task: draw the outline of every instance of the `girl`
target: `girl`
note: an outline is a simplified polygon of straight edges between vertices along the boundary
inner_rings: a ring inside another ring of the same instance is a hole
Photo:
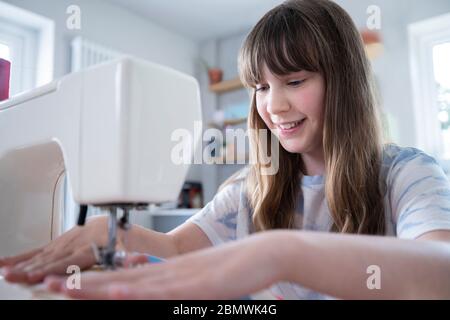
[[[382,144],[376,109],[371,88],[370,69],[359,34],[348,14],[335,3],[325,0],[290,0],[273,9],[262,18],[247,37],[240,54],[239,65],[242,81],[254,91],[248,125],[252,129],[267,129],[267,140],[261,138],[251,129],[251,151],[258,161],[230,179],[209,204],[184,224],[165,235],[133,226],[127,237],[127,250],[148,253],[168,258],[166,262],[112,272],[82,275],[81,290],[67,290],[64,278],[51,276],[45,279],[49,288],[77,298],[208,298],[237,298],[268,288],[272,296],[285,299],[360,298],[450,298],[450,182],[434,159],[416,149]],[[105,218],[97,218],[82,229],[76,227],[46,247],[15,257],[2,259],[6,280],[32,283],[42,281],[47,275],[64,273],[68,265],[76,264],[85,269],[96,263],[89,245],[105,243]],[[279,161],[279,170],[271,175],[263,174],[262,158],[274,137],[280,144],[279,156],[272,154],[272,161]],[[134,256],[128,262],[140,263],[147,260],[142,256]]]

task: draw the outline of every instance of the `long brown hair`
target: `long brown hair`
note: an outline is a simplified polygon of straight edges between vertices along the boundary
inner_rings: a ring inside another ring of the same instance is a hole
[[[248,124],[249,129],[266,129],[269,134],[264,144],[254,130],[250,130],[250,151],[257,160],[261,160],[274,138],[257,112],[254,87],[262,80],[262,67],[265,63],[271,72],[278,75],[284,75],[302,70],[321,73],[325,81],[323,144],[325,163],[325,194],[333,221],[332,231],[347,233],[370,234],[385,234],[385,220],[383,202],[383,188],[379,182],[382,151],[382,141],[376,105],[372,88],[371,70],[360,35],[351,18],[341,7],[331,1],[323,0],[289,0],[269,11],[257,24],[246,38],[239,56],[239,68],[241,79],[247,87],[253,89],[253,94]],[[250,165],[246,186],[248,199],[253,211],[253,221],[256,231],[278,228],[290,228],[294,227],[295,207],[299,195],[302,166],[301,155],[289,153],[280,145],[278,173],[271,175],[263,175],[261,161]]]

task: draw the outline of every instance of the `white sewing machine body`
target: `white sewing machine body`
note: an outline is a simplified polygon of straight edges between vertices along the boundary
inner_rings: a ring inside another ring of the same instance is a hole
[[[99,205],[114,204],[157,203],[176,200],[188,171],[188,164],[175,164],[171,158],[171,151],[175,143],[171,139],[172,131],[183,128],[195,134],[194,123],[201,120],[200,96],[197,81],[193,78],[166,67],[131,58],[124,58],[119,60],[97,66],[78,73],[71,74],[43,87],[0,103],[0,256],[15,254],[43,245],[60,234],[64,199],[62,188],[64,174],[68,174],[74,200],[80,204]],[[194,151],[200,144],[200,133],[192,141]]]

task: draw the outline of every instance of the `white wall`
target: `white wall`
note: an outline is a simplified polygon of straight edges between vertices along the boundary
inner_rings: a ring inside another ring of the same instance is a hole
[[[450,0],[432,0],[428,1],[420,0],[337,0],[336,2],[345,8],[351,15],[358,27],[365,27],[368,16],[366,12],[369,5],[378,5],[381,10],[381,32],[385,49],[383,55],[373,62],[374,71],[379,81],[384,110],[392,116],[393,123],[392,132],[394,142],[407,146],[416,146],[415,120],[413,112],[411,77],[409,63],[409,49],[407,28],[408,24],[450,12]]]
[[[194,42],[175,33],[162,28],[152,22],[103,0],[4,0],[4,1],[47,17],[55,21],[55,66],[54,77],[58,78],[70,71],[70,41],[75,37],[80,35],[98,43],[125,53],[129,53],[154,62],[169,66],[191,75],[195,75],[195,63],[198,52],[197,46]],[[81,30],[69,30],[66,26],[66,21],[69,16],[66,12],[69,5],[78,5],[81,10]]]

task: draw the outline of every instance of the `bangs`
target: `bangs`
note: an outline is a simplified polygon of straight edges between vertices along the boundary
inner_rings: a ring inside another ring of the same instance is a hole
[[[298,12],[283,5],[280,5],[267,13],[258,23],[253,30],[248,36],[241,50],[239,58],[239,71],[241,79],[245,86],[253,88],[263,80],[263,67],[265,64],[272,73],[279,76],[283,76],[293,72],[297,72],[303,70],[314,72],[320,71],[316,41],[314,41],[311,30],[308,30],[308,25],[305,21],[306,17]]]

